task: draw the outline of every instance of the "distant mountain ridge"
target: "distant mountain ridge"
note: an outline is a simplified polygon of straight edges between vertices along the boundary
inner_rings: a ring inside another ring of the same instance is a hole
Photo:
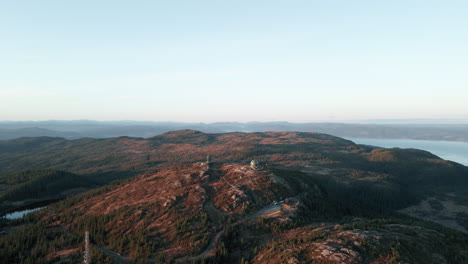
[[[57,131],[43,128],[33,127],[26,127],[24,128],[10,128],[4,129],[0,128],[0,139],[12,139],[24,137],[36,137],[43,136],[52,137],[75,138],[81,137],[79,133],[63,131]]]
[[[341,137],[360,138],[409,139],[455,141],[468,142],[468,124],[423,124],[419,123],[411,124],[375,124],[365,123],[361,124],[343,123],[301,123],[279,122],[249,122],[245,123],[233,122],[199,123],[159,122],[127,121],[78,121],[42,121],[0,122],[0,140],[13,139],[23,137],[35,137],[42,136],[61,137],[69,139],[75,139],[88,137],[95,138],[105,138],[122,136],[139,137],[147,138],[171,131],[183,129],[189,129],[201,131],[205,133],[250,132],[283,131],[316,132],[329,134]]]

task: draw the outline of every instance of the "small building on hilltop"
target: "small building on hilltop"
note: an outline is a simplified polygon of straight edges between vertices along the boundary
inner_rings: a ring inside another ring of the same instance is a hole
[[[251,168],[256,169],[259,164],[259,161],[257,160],[252,160],[250,163]]]

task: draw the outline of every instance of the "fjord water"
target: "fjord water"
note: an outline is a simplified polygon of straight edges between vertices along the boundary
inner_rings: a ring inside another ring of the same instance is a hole
[[[440,158],[452,161],[468,166],[468,142],[437,141],[422,140],[400,139],[381,139],[359,138],[345,138],[359,144],[369,145],[379,147],[391,148],[395,147],[402,148],[410,148],[419,149],[423,150],[428,151],[440,157]]]

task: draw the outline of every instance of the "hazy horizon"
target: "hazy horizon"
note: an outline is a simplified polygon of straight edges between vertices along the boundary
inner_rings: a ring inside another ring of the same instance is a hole
[[[258,121],[256,120],[244,122],[240,121],[227,121],[199,122],[195,121],[191,122],[186,122],[170,120],[107,120],[85,119],[55,119],[33,120],[0,120],[0,123],[9,123],[22,122],[26,123],[57,122],[91,122],[114,123],[168,123],[205,124],[228,123],[287,123],[296,124],[319,123],[332,123],[355,124],[374,124],[378,125],[382,124],[397,125],[399,124],[404,125],[439,125],[437,124],[463,125],[468,124],[468,119],[431,119],[380,119],[346,120],[314,120],[299,122],[295,122],[286,120],[268,121]]]
[[[358,1],[237,1],[233,3],[214,1],[179,2],[141,1],[137,4],[123,1],[90,1],[68,2],[47,0],[43,1],[10,2],[0,4],[0,73],[0,120],[94,119],[99,120],[171,120],[177,122],[246,122],[250,121],[331,122],[384,119],[468,119],[468,74],[468,36],[465,32],[468,27],[468,1],[394,1],[390,2]]]

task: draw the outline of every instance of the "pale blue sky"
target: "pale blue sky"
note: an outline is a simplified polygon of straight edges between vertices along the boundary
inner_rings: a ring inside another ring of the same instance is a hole
[[[266,121],[283,120],[292,122],[400,118],[468,118],[468,1],[415,1],[411,0],[379,1],[312,1],[199,1],[97,1],[29,0],[29,1],[0,1],[0,120],[94,119],[99,120],[134,120],[207,122],[222,121]]]

